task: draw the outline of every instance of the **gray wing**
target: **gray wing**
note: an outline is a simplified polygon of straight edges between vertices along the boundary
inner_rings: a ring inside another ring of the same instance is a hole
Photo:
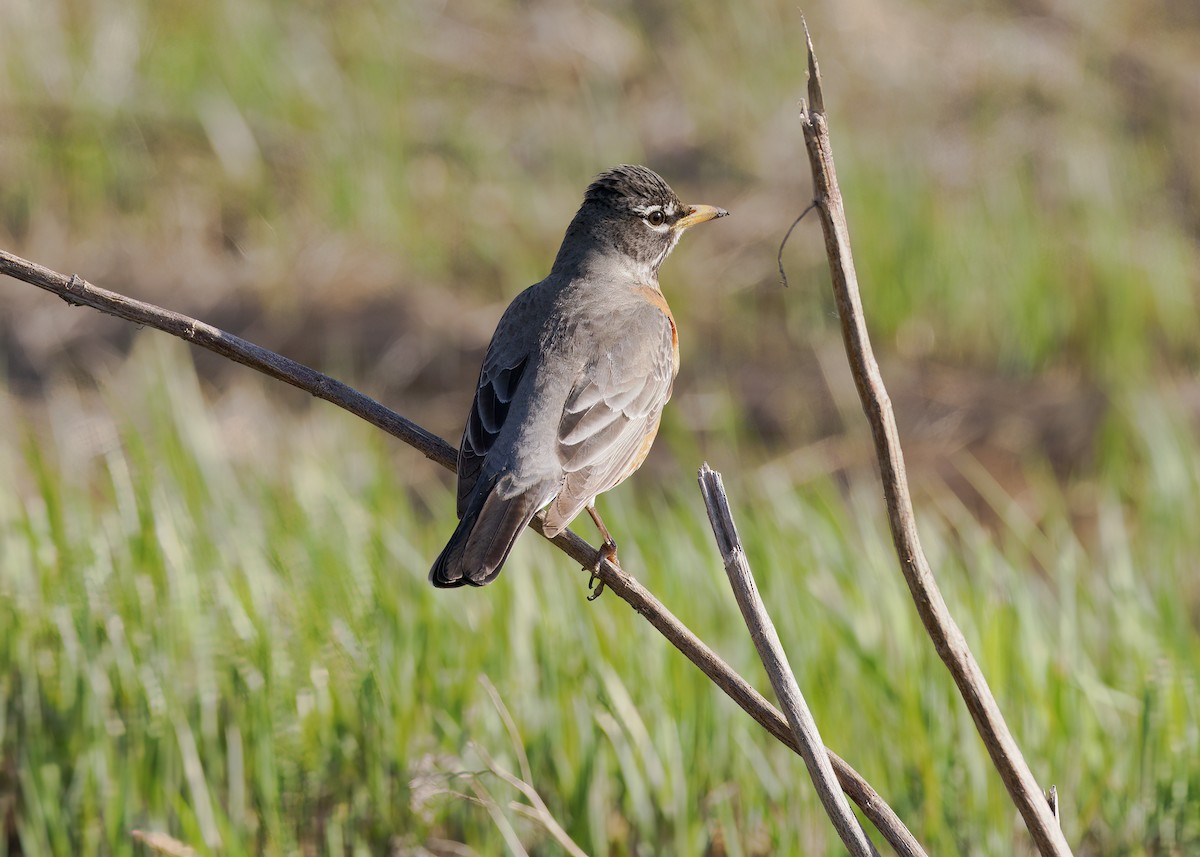
[[[493,447],[508,417],[510,409],[526,371],[529,357],[528,326],[521,323],[523,313],[532,296],[532,287],[517,296],[501,318],[488,349],[478,380],[475,394],[459,448],[457,504],[458,516],[462,517],[479,480],[487,456]]]
[[[458,460],[458,478],[457,509],[460,516],[464,513],[482,470],[484,462],[503,426],[528,362],[528,356],[522,356],[511,366],[496,365],[489,367],[486,361],[479,378],[475,396],[460,445]]]
[[[568,397],[558,429],[558,455],[567,477],[546,513],[545,528],[551,537],[566,526],[594,497],[618,485],[642,463],[655,436],[663,408],[671,394],[676,371],[675,349],[672,328],[666,316],[657,313],[649,317],[644,314],[631,325],[612,324],[617,332],[609,349],[589,364]]]

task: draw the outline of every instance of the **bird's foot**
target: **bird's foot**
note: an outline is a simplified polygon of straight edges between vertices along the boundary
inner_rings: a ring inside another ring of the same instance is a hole
[[[617,544],[611,540],[606,540],[599,549],[595,561],[589,570],[591,574],[588,584],[588,588],[591,593],[587,598],[588,601],[594,601],[602,594],[605,588],[605,584],[599,576],[599,572],[603,562],[607,560],[614,565],[619,566],[617,555]]]

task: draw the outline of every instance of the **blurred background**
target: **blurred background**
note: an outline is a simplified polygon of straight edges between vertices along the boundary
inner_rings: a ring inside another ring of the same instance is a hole
[[[648,466],[604,503],[627,567],[762,689],[767,687],[725,584],[692,479],[702,459],[723,472],[757,572],[825,737],[893,804],[932,853],[1030,854],[1028,841],[915,617],[891,555],[870,441],[842,350],[817,220],[801,223],[783,254],[791,287],[781,287],[775,252],[812,190],[798,115],[806,74],[799,9],[775,0],[720,4],[507,2],[0,0],[0,248],[113,290],[195,316],[338,377],[456,444],[487,338],[508,300],[545,274],[588,180],[616,162],[646,163],[689,201],[724,206],[735,215],[689,235],[661,272],[680,330],[683,369]],[[589,853],[838,853],[796,759],[770,741],[613,598],[585,605],[583,579],[549,548],[527,538],[494,588],[433,594],[422,578],[454,521],[449,475],[327,405],[176,342],[6,280],[0,287],[0,628],[0,853],[146,853],[129,830],[160,830],[211,853],[559,853],[548,828],[510,805],[526,798],[494,770],[511,771],[536,787],[563,828]],[[1182,854],[1200,851],[1200,382],[1200,7],[1194,2],[845,0],[804,6],[816,45],[866,313],[900,423],[924,537],[943,587],[1040,781],[1059,785],[1068,837],[1082,854]]]

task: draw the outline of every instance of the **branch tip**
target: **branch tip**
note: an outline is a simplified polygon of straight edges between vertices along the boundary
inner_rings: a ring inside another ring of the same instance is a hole
[[[1055,822],[1061,826],[1061,822],[1059,798],[1056,785],[1052,784],[1046,794],[1047,800],[1050,806]]]
[[[808,62],[808,89],[809,101],[812,111],[818,113],[824,113],[824,107],[819,66],[816,59],[812,38],[806,20],[802,13],[801,17],[806,39]]]

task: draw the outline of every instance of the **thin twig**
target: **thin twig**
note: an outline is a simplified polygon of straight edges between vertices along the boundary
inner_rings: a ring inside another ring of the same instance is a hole
[[[782,284],[784,288],[788,288],[788,280],[783,263],[783,252],[794,230],[807,214],[816,207],[816,201],[814,200],[800,213],[788,229],[779,246],[777,257],[777,262]]]
[[[708,515],[729,581],[760,658],[799,745],[801,753],[819,797],[841,839],[854,857],[879,857],[842,793],[824,747],[815,721],[800,690],[777,633],[760,595],[738,534],[726,496],[721,475],[704,463],[699,472],[699,484]]]
[[[872,350],[859,294],[843,203],[836,177],[821,88],[820,75],[808,29],[805,24],[809,71],[809,107],[802,112],[803,131],[821,220],[844,343],[864,411],[873,434],[891,530],[900,565],[925,628],[954,679],[996,767],[1042,855],[1070,855],[1070,848],[1001,714],[986,681],[940,593],[919,540],[893,411]]]
[[[74,305],[85,305],[107,314],[170,333],[335,404],[419,450],[426,457],[452,471],[456,469],[457,452],[448,443],[345,384],[301,364],[190,317],[95,286],[74,275],[69,277],[0,250],[0,273],[56,294]],[[605,560],[597,573],[604,583],[645,619],[755,721],[793,751],[800,751],[784,717],[631,575]],[[896,814],[863,777],[835,753],[828,751],[843,789],[897,851],[906,857],[922,854],[919,845]],[[598,549],[568,529],[550,541],[590,572]],[[542,535],[541,522],[535,518],[530,527]]]

